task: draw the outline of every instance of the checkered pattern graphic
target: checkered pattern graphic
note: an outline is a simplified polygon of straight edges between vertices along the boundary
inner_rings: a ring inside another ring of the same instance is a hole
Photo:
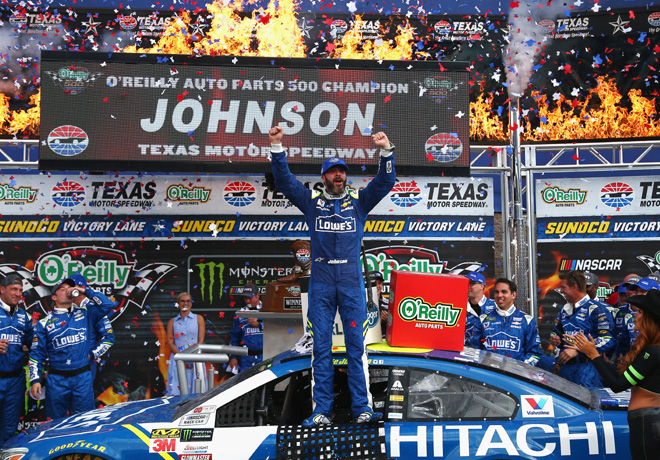
[[[320,460],[341,459],[364,460],[386,460],[385,433],[384,423],[372,424],[331,425],[309,428],[304,428],[300,426],[279,426],[277,434],[277,460]]]
[[[121,314],[129,303],[134,303],[139,309],[144,309],[144,303],[149,292],[163,276],[175,268],[175,264],[163,263],[151,263],[135,272],[124,288],[113,294],[118,304],[117,313],[112,313],[108,316],[113,320]],[[51,287],[41,285],[33,272],[21,266],[8,264],[9,265],[0,265],[0,279],[14,272],[23,278],[23,294],[28,312],[40,311],[43,315],[47,314],[51,296]]]
[[[660,271],[660,264],[655,258],[655,257],[645,255],[641,255],[636,257],[643,262],[649,269],[651,273],[658,272]]]
[[[449,274],[461,275],[465,275],[471,272],[482,272],[488,266],[482,263],[476,262],[465,262],[460,264],[459,264],[449,270]]]

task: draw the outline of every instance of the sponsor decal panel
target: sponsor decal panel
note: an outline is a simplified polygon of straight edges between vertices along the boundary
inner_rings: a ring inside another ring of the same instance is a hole
[[[521,410],[523,418],[554,418],[554,405],[552,396],[538,395],[521,395]]]
[[[214,430],[211,428],[207,429],[184,428],[180,430],[180,437],[179,439],[183,442],[197,442],[212,441]]]
[[[149,445],[149,452],[152,453],[173,452],[177,451],[176,450],[178,439],[176,438],[160,438],[156,439],[151,439]]]
[[[164,429],[152,429],[150,436],[151,439],[168,438],[178,438],[180,434],[181,430],[177,428],[168,428]]]
[[[207,414],[192,414],[183,416],[179,424],[181,426],[203,425],[209,422],[210,414],[206,413]]]

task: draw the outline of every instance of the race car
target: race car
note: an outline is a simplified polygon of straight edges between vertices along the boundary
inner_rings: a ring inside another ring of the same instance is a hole
[[[317,428],[304,428],[299,425],[311,412],[311,354],[287,351],[230,379],[202,394],[162,398],[117,404],[43,424],[8,441],[0,452],[0,460],[73,459],[98,460],[141,459],[193,460],[302,458],[485,459],[630,459],[626,413],[629,395],[615,396],[604,390],[592,390],[581,387],[543,370],[497,354],[466,348],[463,352],[394,348],[383,342],[369,346],[370,382],[374,410],[384,413],[384,421],[377,424],[355,424],[351,416],[344,348],[333,349],[335,398],[333,424]]]

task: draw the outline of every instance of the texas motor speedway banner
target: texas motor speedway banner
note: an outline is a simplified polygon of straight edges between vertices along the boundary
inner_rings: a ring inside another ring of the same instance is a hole
[[[51,239],[55,238],[116,239],[149,238],[161,239],[174,238],[308,238],[308,228],[300,212],[281,193],[270,187],[263,176],[141,175],[124,175],[108,176],[53,174],[35,175],[0,175],[0,238],[28,238]],[[367,238],[467,239],[493,240],[493,188],[491,178],[400,178],[386,198],[375,207],[365,229]],[[300,176],[300,180],[310,189],[320,190],[324,187],[318,176]],[[369,183],[370,177],[350,176],[350,186],[360,189]]]
[[[538,257],[539,316],[542,337],[548,334],[558,310],[565,302],[556,291],[560,285],[558,275],[570,270],[593,271],[599,278],[599,298],[607,298],[612,291],[612,287],[621,282],[626,275],[633,273],[644,276],[660,270],[660,176],[626,176],[617,178],[541,179],[536,180],[536,201]]]

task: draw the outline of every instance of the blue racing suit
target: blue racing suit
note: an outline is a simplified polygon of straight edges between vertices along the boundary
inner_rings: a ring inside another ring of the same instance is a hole
[[[564,305],[557,315],[552,333],[562,338],[562,351],[565,346],[564,338],[577,333],[581,331],[585,336],[591,335],[594,339],[598,352],[606,355],[614,350],[616,343],[614,336],[614,320],[609,310],[604,306],[585,295],[582,299],[574,305],[568,303]],[[587,356],[579,352],[576,357],[561,366],[558,375],[589,388],[603,387],[601,376]]]
[[[8,313],[4,308],[0,308],[0,339],[8,340],[8,348],[6,353],[0,353],[0,445],[15,434],[21,417],[24,413],[25,401],[26,377],[23,360],[24,359],[23,346],[31,347],[34,331],[31,316],[17,307],[12,307]],[[9,307],[3,303],[2,307]]]
[[[626,303],[620,306],[617,314],[614,319],[615,321],[615,334],[617,345],[617,357],[625,356],[630,350],[636,336],[636,332],[634,331],[635,321],[634,314],[628,303]]]
[[[92,381],[95,380],[98,368],[101,366],[101,357],[115,344],[115,336],[110,322],[107,316],[105,316],[94,326],[96,327],[90,329],[89,346],[89,351],[92,356],[92,361],[90,361],[90,368],[92,375]]]
[[[233,320],[233,325],[230,331],[230,344],[237,347],[244,346],[248,348],[249,355],[243,356],[232,355],[231,358],[236,358],[238,362],[239,373],[255,365],[263,360],[263,323],[259,322],[259,327],[254,327],[248,324],[248,318],[235,316]],[[248,306],[241,308],[241,311],[249,311],[251,310]],[[261,307],[261,302],[259,306],[255,311],[255,318]]]
[[[476,327],[479,322],[479,317],[483,314],[487,315],[494,311],[497,307],[495,301],[484,296],[478,303],[479,311],[478,313],[468,300],[466,317],[465,334],[464,344],[476,348],[480,348],[479,340],[474,338]]]
[[[67,411],[74,413],[95,409],[92,379],[90,369],[90,348],[89,339],[90,333],[116,305],[104,295],[87,287],[85,291],[85,298],[80,306],[73,305],[71,309],[56,308],[44,318],[35,324],[35,333],[29,362],[30,376],[30,385],[40,381],[44,362],[48,358],[49,364],[47,382],[47,391],[45,399],[45,414],[47,418],[54,419],[61,418],[67,415]]]
[[[474,337],[480,344],[481,348],[487,350],[522,361],[531,365],[536,366],[542,354],[540,338],[536,321],[532,316],[518,310],[514,305],[505,311],[497,308],[489,314],[481,314],[480,321],[476,324]]]
[[[303,184],[296,180],[289,170],[284,152],[272,151],[272,166],[276,186],[304,215],[310,231],[312,259],[309,293],[308,329],[313,338],[312,385],[314,413],[331,417],[334,396],[333,385],[334,370],[331,353],[332,343],[332,331],[337,307],[342,321],[348,362],[349,386],[352,403],[351,409],[354,417],[371,409],[371,398],[368,388],[368,366],[364,338],[368,329],[365,289],[360,262],[360,252],[364,226],[370,212],[392,188],[395,182],[395,172],[392,150],[382,148],[378,173],[365,188],[358,191],[348,188],[340,195],[331,195],[326,192],[308,190]]]

